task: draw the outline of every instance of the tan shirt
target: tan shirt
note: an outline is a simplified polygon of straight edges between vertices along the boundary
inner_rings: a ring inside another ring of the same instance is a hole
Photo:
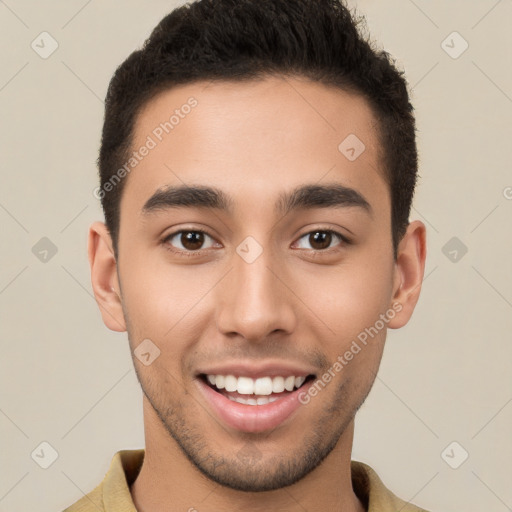
[[[94,490],[66,509],[64,512],[137,512],[131,496],[129,487],[135,480],[142,465],[145,449],[136,450],[121,450],[114,455],[109,469],[104,479]],[[353,489],[369,512],[427,512],[398,498],[386,488],[374,470],[363,462],[351,461]]]

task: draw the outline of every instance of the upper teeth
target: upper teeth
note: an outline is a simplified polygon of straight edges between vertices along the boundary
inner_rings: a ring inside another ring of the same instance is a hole
[[[225,389],[229,392],[236,392],[244,394],[269,395],[273,393],[279,393],[285,390],[289,391],[293,391],[294,387],[299,388],[304,382],[306,378],[302,376],[298,377],[292,376],[284,377],[280,376],[272,377],[263,377],[255,379],[244,376],[236,377],[232,375],[218,375],[208,374],[207,378],[210,384],[214,385],[219,389]]]

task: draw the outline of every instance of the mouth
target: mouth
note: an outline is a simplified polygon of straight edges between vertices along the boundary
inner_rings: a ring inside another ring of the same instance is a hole
[[[196,381],[203,396],[214,413],[223,423],[232,428],[246,432],[261,432],[275,428],[281,424],[296,411],[302,405],[299,399],[300,394],[306,391],[316,378],[314,374],[302,375],[285,375],[263,376],[254,378],[243,375],[206,374],[202,373],[197,376]]]
[[[299,376],[288,376],[262,377],[255,379],[245,376],[204,374],[200,374],[200,378],[211,388],[231,400],[242,404],[256,406],[274,402],[295,391],[302,388],[306,383],[315,378],[315,375]]]

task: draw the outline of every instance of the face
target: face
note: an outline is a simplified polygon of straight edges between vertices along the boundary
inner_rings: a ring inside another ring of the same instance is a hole
[[[222,485],[248,491],[270,490],[292,484],[307,475],[334,450],[373,384],[382,354],[387,328],[405,324],[411,310],[397,303],[407,276],[393,259],[390,194],[383,176],[374,116],[363,98],[300,79],[271,78],[245,83],[198,83],[168,90],[149,102],[137,119],[133,148],[152,146],[128,176],[122,196],[117,274],[121,309],[117,326],[104,315],[107,325],[116,330],[127,329],[132,352],[144,341],[142,362],[134,355],[134,364],[145,395],[163,428],[202,473]],[[177,110],[172,129],[163,130],[161,125]],[[117,315],[112,304],[110,318]]]

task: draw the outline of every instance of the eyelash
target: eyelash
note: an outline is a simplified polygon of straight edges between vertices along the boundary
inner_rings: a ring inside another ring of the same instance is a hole
[[[215,250],[213,249],[199,249],[194,251],[177,249],[171,246],[168,242],[178,234],[194,232],[192,233],[200,233],[206,235],[214,240],[216,239],[206,231],[201,229],[181,229],[166,236],[161,242],[165,249],[175,254],[187,257],[196,257],[204,255],[204,251]],[[330,233],[341,242],[341,246],[345,245],[349,245],[353,242],[348,238],[340,233],[331,229],[327,229],[317,228],[301,235],[297,240],[297,241],[307,236],[317,232],[326,233]],[[332,253],[341,250],[340,245],[323,249],[298,249],[301,250],[307,250],[313,257]]]

